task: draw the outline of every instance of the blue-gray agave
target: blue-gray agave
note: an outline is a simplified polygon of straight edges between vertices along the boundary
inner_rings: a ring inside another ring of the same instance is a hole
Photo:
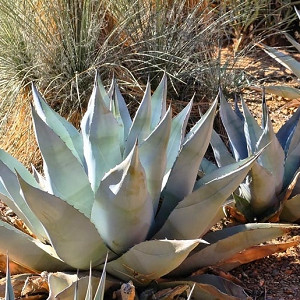
[[[257,122],[250,112],[242,97],[241,99],[243,114],[240,111],[236,102],[235,112],[221,93],[221,101],[220,112],[221,118],[228,136],[233,155],[231,155],[216,132],[213,132],[211,142],[215,157],[219,166],[223,166],[238,160],[244,159],[262,147],[267,146],[261,155],[253,165],[245,181],[239,186],[239,193],[235,194],[236,206],[245,216],[250,221],[257,220],[261,221],[271,219],[276,220],[280,214],[280,220],[293,222],[300,219],[300,197],[299,192],[300,182],[299,178],[300,166],[300,124],[299,122],[300,112],[299,108],[295,113],[281,128],[275,135],[263,94],[261,127]]]
[[[43,160],[43,177],[35,169],[32,174],[20,163],[4,151],[0,150],[0,198],[22,219],[33,235],[29,236],[0,220],[1,253],[9,252],[12,260],[37,271],[62,271],[78,269],[85,270],[92,264],[93,268],[101,270],[108,252],[107,273],[123,280],[131,280],[136,284],[146,284],[170,273],[188,275],[195,269],[218,263],[247,248],[284,233],[287,226],[262,224],[243,225],[224,231],[213,237],[213,233],[207,237],[208,243],[201,239],[222,216],[222,205],[245,177],[256,159],[256,155],[223,167],[198,180],[199,166],[210,140],[217,103],[217,98],[208,110],[186,135],[187,123],[192,106],[192,100],[173,120],[171,110],[166,104],[166,80],[165,75],[152,96],[149,82],[134,119],[130,115],[115,80],[107,93],[97,75],[94,88],[79,131],[49,107],[33,86],[34,106],[31,111],[36,136]],[[225,299],[238,299],[227,295],[224,280],[219,278],[202,280],[198,275],[194,293],[210,299],[212,294]],[[70,291],[74,291],[74,283],[68,286],[70,281],[51,273],[49,277],[50,295],[59,295],[59,299],[67,299]],[[207,284],[215,281],[221,290]],[[240,296],[241,290],[235,286],[236,293]],[[227,247],[228,242],[234,247]]]

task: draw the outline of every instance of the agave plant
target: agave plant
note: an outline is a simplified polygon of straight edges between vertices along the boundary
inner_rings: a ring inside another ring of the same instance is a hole
[[[221,92],[220,96],[221,100],[220,111],[221,118],[229,139],[230,146],[232,150],[232,156],[218,134],[213,131],[211,143],[218,166],[223,166],[239,160],[244,159],[262,147],[268,145],[265,150],[253,164],[250,171],[245,180],[240,186],[234,197],[237,209],[245,216],[248,221],[265,221],[271,219],[276,220],[280,216],[280,220],[294,222],[300,219],[300,197],[299,192],[300,182],[299,178],[300,166],[300,125],[299,121],[300,113],[300,109],[281,127],[277,134],[274,133],[271,121],[268,112],[264,95],[262,103],[262,116],[261,125],[260,127],[241,96],[243,115],[239,109],[236,98],[234,111]]]
[[[91,265],[94,270],[102,270],[107,256],[106,273],[124,281],[132,280],[135,285],[145,285],[164,276],[186,277],[199,268],[221,263],[226,266],[226,260],[235,254],[256,244],[283,234],[287,229],[286,225],[252,224],[239,226],[214,233],[207,232],[222,216],[222,204],[243,180],[260,153],[225,166],[197,180],[200,164],[210,140],[218,98],[186,135],[186,127],[193,100],[172,120],[171,109],[166,106],[166,75],[152,95],[149,82],[135,116],[131,118],[123,98],[114,79],[108,93],[97,75],[87,110],[82,120],[80,132],[48,106],[33,85],[34,104],[32,116],[36,137],[43,159],[43,176],[33,167],[33,174],[6,152],[0,150],[0,188],[1,198],[16,214],[23,221],[31,236],[0,220],[1,243],[0,254],[8,251],[12,260],[34,271],[50,271],[49,279],[50,295],[66,300],[74,290],[77,280],[51,273],[60,271],[87,270]],[[243,299],[245,295],[242,289],[220,277],[206,276],[197,276],[188,278],[188,284],[196,280],[194,294],[202,299],[217,297],[224,299]],[[229,285],[236,297],[227,295]],[[107,278],[106,285],[111,286],[114,282]]]

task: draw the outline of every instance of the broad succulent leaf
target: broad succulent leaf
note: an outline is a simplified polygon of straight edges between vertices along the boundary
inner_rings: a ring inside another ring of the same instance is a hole
[[[119,165],[106,174],[101,183],[96,195],[92,211],[91,220],[95,225],[101,236],[110,249],[119,254],[127,250],[134,245],[145,240],[149,230],[153,222],[154,212],[151,198],[148,193],[146,175],[143,167],[140,162],[137,145],[136,145],[124,162]]]
[[[85,161],[83,153],[83,144],[82,137],[75,127],[69,122],[49,107],[34,85],[32,85],[32,92],[34,101],[34,105],[37,113],[42,120],[64,141],[73,154],[79,161],[85,167]]]
[[[181,201],[171,213],[161,229],[155,236],[155,238],[186,239],[191,239],[200,237],[208,230],[207,226],[211,224],[211,220],[215,217],[219,209],[224,202],[239,185],[247,174],[256,158],[257,157],[253,156],[240,162],[225,166],[200,179],[195,186],[195,190]],[[201,218],[192,218],[196,214],[201,215]]]
[[[58,256],[69,265],[75,268],[82,269],[88,269],[90,262],[96,264],[103,263],[108,249],[104,243],[95,227],[88,218],[66,202],[58,198],[39,189],[33,187],[28,184],[19,177],[20,185],[25,198],[32,211],[36,214],[47,231],[50,240]]]
[[[237,253],[252,246],[277,237],[281,236],[290,230],[293,226],[282,224],[272,224],[258,223],[256,224],[248,224],[231,227],[219,231],[208,233],[203,238],[211,244],[206,246],[202,250],[198,251],[191,255],[176,269],[170,274],[175,275],[179,275],[189,274],[201,268],[213,265],[217,265],[223,261],[228,259]]]
[[[139,146],[139,150],[141,163],[144,168],[146,174],[147,184],[147,188],[151,197],[153,205],[154,212],[156,212],[158,207],[162,186],[163,179],[166,170],[167,150],[171,127],[172,116],[171,108],[169,108],[162,120],[152,132],[146,140]]]
[[[300,194],[298,194],[291,198],[286,201],[280,216],[281,220],[291,222],[296,222],[300,220]]]
[[[249,173],[250,180],[249,187],[252,193],[249,193],[249,198],[242,193],[242,196],[247,199],[250,203],[253,214],[257,216],[266,211],[270,206],[275,208],[279,201],[276,194],[276,178],[266,169],[256,162],[255,162],[252,167]]]
[[[285,67],[290,70],[299,78],[300,78],[300,63],[296,60],[290,56],[272,47],[266,45],[262,45],[263,50],[270,56],[273,58]]]
[[[36,136],[42,155],[44,163],[44,170],[48,185],[48,191],[58,197],[66,201],[88,217],[90,216],[92,205],[94,200],[94,196],[87,176],[82,166],[66,145],[53,130],[44,123],[37,114],[33,108],[32,110],[32,114]]]
[[[88,175],[93,191],[96,192],[105,173],[114,167],[122,161],[121,150],[119,146],[119,135],[120,129],[117,121],[110,110],[106,106],[99,91],[98,85],[95,85],[90,99],[88,109],[82,120],[81,126],[84,146],[84,154],[86,159]]]
[[[220,115],[224,126],[228,135],[229,140],[231,145],[234,156],[237,161],[248,157],[248,152],[245,146],[247,144],[243,128],[244,126],[243,122],[238,116],[232,109],[230,105],[226,100],[223,94],[220,91]]]
[[[228,150],[226,146],[219,135],[214,129],[212,132],[212,134],[210,144],[211,144],[215,159],[219,167],[221,167],[235,162],[235,160],[232,156]]]
[[[257,122],[250,112],[248,108],[243,99],[242,97],[241,99],[245,121],[244,122],[244,129],[246,140],[249,155],[250,154],[255,153],[257,149],[256,148],[257,141],[258,141],[260,137],[263,133],[263,129],[259,126]]]
[[[126,103],[121,93],[117,84],[114,79],[113,86],[114,91],[112,96],[112,100],[114,103],[114,107],[118,108],[117,109],[117,112],[120,117],[122,121],[123,129],[124,127],[123,139],[122,143],[123,145],[127,138],[128,137],[129,131],[132,125],[132,120],[129,113]]]
[[[258,162],[272,174],[275,178],[275,185],[276,183],[275,192],[278,193],[281,191],[283,185],[284,167],[284,163],[285,157],[284,152],[273,130],[270,118],[268,116],[267,121],[266,127],[265,125],[264,131],[261,137],[257,143],[257,149],[260,149],[265,146],[268,145],[262,154],[258,159]]]
[[[293,39],[289,34],[286,33],[284,34],[288,41],[300,52],[300,44]]]
[[[18,180],[14,170],[13,172],[7,165],[0,161],[0,199],[3,201],[16,213],[18,217],[22,219],[28,228],[38,237],[42,240],[47,240],[47,236],[45,231],[40,221],[31,210],[28,206],[24,198],[20,193],[20,188]],[[34,182],[34,179],[29,181]]]
[[[191,251],[199,244],[200,240],[152,240],[143,242],[136,245],[127,252],[117,259],[107,263],[107,272],[126,281],[131,280],[135,283],[142,284],[146,284],[169,273],[172,270],[181,264]]]
[[[191,110],[193,102],[193,98],[186,107],[178,114],[172,119],[171,131],[168,145],[167,154],[166,178],[167,181],[167,179],[170,171],[178,155],[182,145],[182,143],[185,133],[188,120]]]
[[[167,77],[165,72],[160,83],[154,92],[151,98],[152,106],[152,110],[151,123],[150,127],[152,131],[158,124],[166,113],[166,108],[167,88]]]
[[[179,285],[189,285],[190,287],[194,287],[191,299],[212,300],[212,299],[217,300],[217,299],[228,300],[240,300],[245,298],[238,298],[231,295],[233,283],[225,282],[229,284],[225,285],[220,277],[215,276],[211,275],[215,278],[210,278],[210,284],[201,282],[202,281],[200,276],[195,276],[189,277],[185,280],[179,280],[159,283],[159,287],[162,289],[173,288]],[[220,289],[211,284],[212,283],[219,287]],[[238,289],[238,286],[235,285],[234,288]],[[239,290],[243,290],[240,286]],[[222,281],[223,287],[221,284]],[[223,291],[219,290],[222,289]]]
[[[295,127],[296,127],[300,117],[300,109],[298,108],[297,110],[292,116],[279,130],[276,135],[276,136],[282,147],[282,148],[286,150],[286,143],[289,138],[294,131]]]
[[[151,102],[151,91],[150,84],[148,81],[146,88],[143,98],[133,120],[129,133],[126,143],[125,150],[123,157],[126,157],[132,149],[137,139],[140,144],[145,138],[147,138],[150,133],[151,119],[151,113],[152,109]]]
[[[269,85],[264,87],[266,93],[271,94],[288,99],[298,99],[300,96],[300,90],[296,88],[288,86],[277,85],[275,86]],[[249,87],[252,89],[257,91],[261,91],[262,89],[263,88],[253,86],[255,87]]]
[[[33,238],[12,226],[7,223],[0,220],[0,234],[5,243],[0,243],[0,253],[5,253],[9,250],[10,259],[16,262],[26,266],[30,266],[31,269],[38,270],[61,271],[73,269],[58,258],[55,252],[51,246],[43,244],[38,240]]]
[[[103,100],[107,108],[108,107],[109,107],[110,102],[110,98],[104,86],[100,76],[98,72],[96,72],[95,79],[95,86],[97,87],[99,94],[100,92],[101,97]]]
[[[9,263],[9,257],[7,254],[6,269],[6,278],[5,295],[5,300],[15,300],[13,288],[11,280],[11,277]]]
[[[159,215],[168,215],[177,204],[181,200],[192,192],[199,168],[199,166],[208,146],[213,126],[213,122],[217,104],[217,98],[210,108],[195,125],[191,130],[184,143],[171,171],[163,193],[164,200],[160,209]],[[203,140],[203,136],[206,136],[205,140]]]
[[[74,299],[74,291],[77,284],[77,299],[84,299],[85,297],[89,281],[89,276],[83,276],[79,274],[80,278],[75,274],[70,274],[57,272],[55,273],[50,273],[48,277],[49,289],[49,299],[56,299],[67,300]],[[98,277],[92,276],[91,280],[92,288],[92,295],[94,296],[94,300],[98,300],[97,295],[97,288],[100,283]],[[106,283],[105,290],[109,289],[109,288],[113,287],[117,288],[119,285],[119,281],[114,279],[110,277],[106,277]]]

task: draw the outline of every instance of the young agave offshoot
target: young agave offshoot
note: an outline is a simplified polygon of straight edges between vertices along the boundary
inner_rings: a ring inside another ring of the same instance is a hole
[[[241,98],[243,114],[239,111],[237,104],[235,112],[222,94],[220,94],[221,101],[220,112],[221,118],[228,136],[231,149],[233,154],[231,155],[216,132],[213,132],[212,136],[211,143],[218,166],[222,167],[226,165],[246,158],[265,146],[268,145],[263,152],[253,164],[249,173],[235,194],[235,198],[236,208],[245,216],[248,221],[254,221],[279,220],[291,222],[295,222],[300,220],[300,181],[299,177],[300,171],[300,108],[294,114],[281,128],[275,135],[263,94],[261,127],[250,112],[243,98]]]
[[[3,150],[0,151],[0,197],[24,223],[32,235],[28,235],[7,223],[0,221],[0,253],[9,254],[12,261],[33,270],[48,271],[49,295],[61,299],[76,299],[75,295],[89,295],[84,299],[103,299],[103,276],[99,284],[100,293],[91,287],[100,281],[93,276],[77,278],[76,274],[70,275],[63,271],[88,270],[91,265],[94,270],[106,270],[105,290],[120,282],[130,280],[136,285],[146,285],[155,280],[160,288],[182,284],[194,286],[193,295],[198,299],[246,299],[246,295],[242,288],[223,278],[211,275],[191,276],[195,270],[216,264],[228,270],[233,267],[228,260],[242,251],[286,232],[290,227],[279,224],[247,224],[208,233],[209,229],[222,218],[222,204],[238,187],[253,166],[260,153],[253,151],[253,155],[222,167],[198,180],[199,167],[210,141],[217,104],[217,99],[195,125],[186,134],[186,128],[193,101],[173,118],[171,109],[166,102],[167,79],[165,75],[152,95],[149,82],[142,100],[132,120],[115,79],[107,93],[97,74],[87,110],[82,120],[80,131],[50,108],[33,85],[34,105],[31,110],[36,138],[43,158],[43,176],[34,170],[33,175],[19,162]],[[181,283],[174,283],[173,278],[181,278]],[[171,280],[159,281],[162,276]]]

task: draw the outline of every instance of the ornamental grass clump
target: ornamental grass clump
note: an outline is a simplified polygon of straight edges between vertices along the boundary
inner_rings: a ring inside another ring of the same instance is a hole
[[[132,281],[134,285],[146,287],[153,281],[158,282],[158,289],[181,284],[191,287],[195,283],[193,296],[203,299],[215,297],[225,299],[246,299],[246,295],[241,287],[219,276],[204,274],[206,267],[215,265],[229,271],[233,267],[231,259],[241,251],[287,232],[292,227],[282,224],[246,224],[209,233],[210,228],[222,218],[222,204],[237,188],[254,164],[262,149],[247,158],[222,167],[199,179],[199,167],[210,140],[218,99],[213,102],[211,106],[195,125],[186,133],[186,126],[192,106],[193,100],[178,114],[173,119],[171,109],[166,102],[167,79],[165,75],[152,95],[149,82],[135,115],[132,120],[115,79],[107,93],[98,75],[96,76],[92,94],[79,131],[50,108],[33,85],[34,105],[31,109],[35,134],[43,160],[43,175],[33,168],[33,174],[14,158],[4,151],[0,150],[0,197],[24,223],[29,235],[0,220],[0,253],[4,254],[8,252],[12,261],[34,272],[48,271],[48,283],[50,296],[65,300],[76,292],[85,294],[88,286],[97,285],[99,281],[92,276],[78,278],[65,272],[83,271],[92,268],[97,271],[106,270],[106,289],[118,285],[120,281]],[[258,258],[268,249],[268,244],[256,249]]]

